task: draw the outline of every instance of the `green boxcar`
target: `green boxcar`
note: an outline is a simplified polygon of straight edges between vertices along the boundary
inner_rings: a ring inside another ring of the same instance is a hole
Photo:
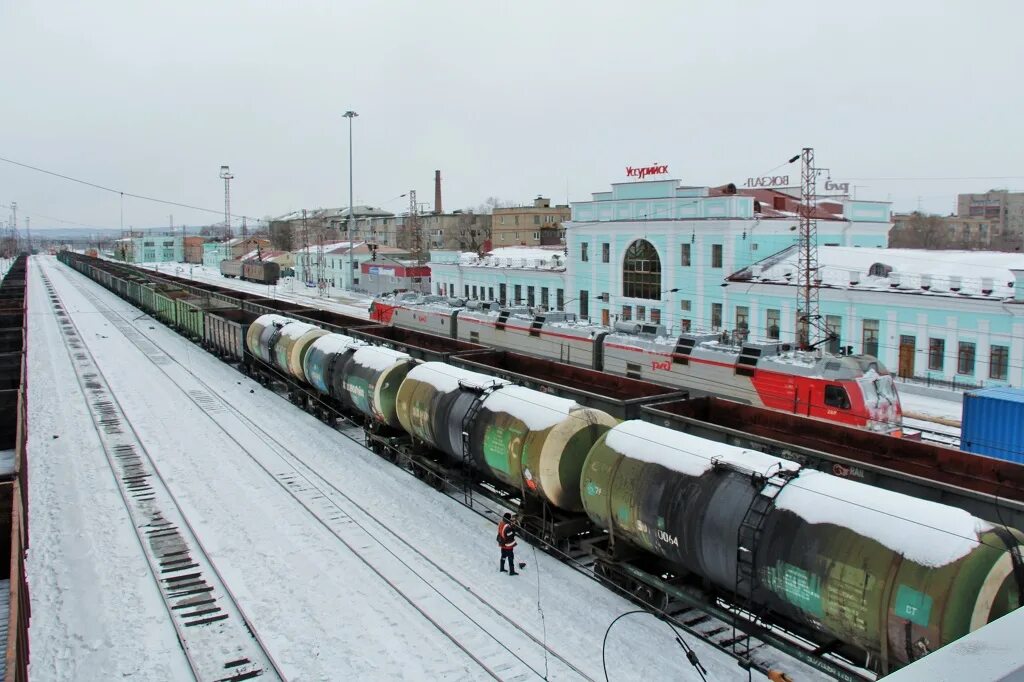
[[[153,314],[156,318],[169,326],[178,327],[176,300],[182,298],[188,298],[189,292],[176,288],[158,288],[153,292],[154,307]]]
[[[237,307],[224,302],[208,298],[187,297],[174,300],[176,310],[175,314],[178,329],[186,336],[194,340],[201,340],[205,338],[205,326],[208,313],[215,310],[237,309]]]

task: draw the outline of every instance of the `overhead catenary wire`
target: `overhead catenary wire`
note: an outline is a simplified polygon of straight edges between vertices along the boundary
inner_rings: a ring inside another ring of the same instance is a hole
[[[0,156],[0,161],[30,170],[62,179],[68,181],[126,197],[167,205],[185,208],[218,215],[224,215],[223,209],[215,209],[199,206],[178,201],[164,199],[130,192],[117,189],[35,166]],[[254,220],[259,220],[250,216],[242,216],[234,213],[232,219],[248,218]]]
[[[100,226],[88,224],[83,221],[73,221],[43,214],[36,212],[25,212],[22,205],[18,204],[19,211],[25,216],[38,219],[41,218],[47,220],[80,227],[99,230],[117,230],[116,226]],[[11,208],[10,204],[0,202],[0,207],[7,208]]]

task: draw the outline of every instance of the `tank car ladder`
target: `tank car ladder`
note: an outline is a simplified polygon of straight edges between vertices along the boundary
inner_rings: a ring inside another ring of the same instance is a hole
[[[758,584],[756,561],[756,553],[766,520],[780,492],[795,476],[797,472],[782,468],[769,475],[751,473],[751,483],[759,489],[751,502],[737,530],[736,574],[734,588],[734,605],[741,608],[753,617],[753,623],[756,624],[758,617],[752,610],[753,594]],[[737,633],[738,613],[733,619],[732,651],[749,665],[750,646],[750,633]]]
[[[473,458],[470,440],[470,429],[483,404],[485,398],[497,388],[493,385],[483,386],[476,386],[459,381],[460,386],[476,394],[476,397],[464,416],[461,425],[462,451],[463,479],[463,488],[464,504],[468,507],[473,508],[473,496],[472,492],[473,480]]]

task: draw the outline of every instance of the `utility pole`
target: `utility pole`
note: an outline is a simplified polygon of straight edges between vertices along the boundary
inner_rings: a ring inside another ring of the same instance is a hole
[[[409,215],[406,222],[406,228],[407,236],[406,241],[418,266],[423,265],[422,244],[422,232],[419,223],[419,207],[417,202],[415,190],[409,190],[409,196],[410,202]]]
[[[17,215],[17,201],[11,201],[11,216],[10,225],[12,233],[13,243],[13,254],[17,254],[19,250],[18,248]]]
[[[248,233],[246,218],[245,216],[242,217],[241,236],[243,239],[247,239]]]
[[[813,148],[803,148],[801,155],[801,202],[799,210],[800,222],[800,234],[798,258],[798,278],[799,296],[797,316],[797,341],[800,348],[808,350],[817,346],[828,335],[822,323],[819,304],[820,278],[818,255],[817,222],[814,216],[816,209],[816,178],[818,173],[825,169],[819,169],[815,165]]]
[[[317,235],[317,247],[316,266],[318,289],[318,294],[322,297],[327,297],[328,293],[328,283],[326,279],[326,263],[324,247],[324,232],[320,228]]]
[[[230,239],[232,235],[231,228],[230,197],[230,181],[235,177],[231,173],[228,165],[221,165],[219,177],[224,180],[225,190],[225,238]]]
[[[303,208],[302,213],[303,247],[300,261],[304,278],[304,282],[308,285],[313,283],[311,267],[310,251],[309,234],[307,218],[307,210]]]
[[[30,226],[30,217],[26,216],[25,218],[27,249],[30,256],[32,252],[32,242]]]
[[[352,130],[353,119],[359,115],[355,111],[349,110],[344,113],[343,117],[347,118],[349,122],[349,205],[348,228],[349,268],[348,276],[349,280],[349,291],[354,290],[354,249],[353,236],[354,214],[353,185],[353,163]]]

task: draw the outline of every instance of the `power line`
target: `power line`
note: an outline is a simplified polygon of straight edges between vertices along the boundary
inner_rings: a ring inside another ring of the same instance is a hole
[[[191,209],[208,213],[222,215],[223,211],[219,209],[213,209],[171,200],[167,200],[120,190],[70,176],[41,168],[3,157],[0,157],[0,161],[79,184],[126,197],[168,205]],[[234,216],[239,219],[244,216]]]
[[[26,215],[39,219],[43,219],[86,228],[101,230],[116,230],[116,227],[104,227],[93,225],[79,221],[72,221],[34,212]],[[0,207],[6,208],[10,208],[12,205],[0,202]]]

